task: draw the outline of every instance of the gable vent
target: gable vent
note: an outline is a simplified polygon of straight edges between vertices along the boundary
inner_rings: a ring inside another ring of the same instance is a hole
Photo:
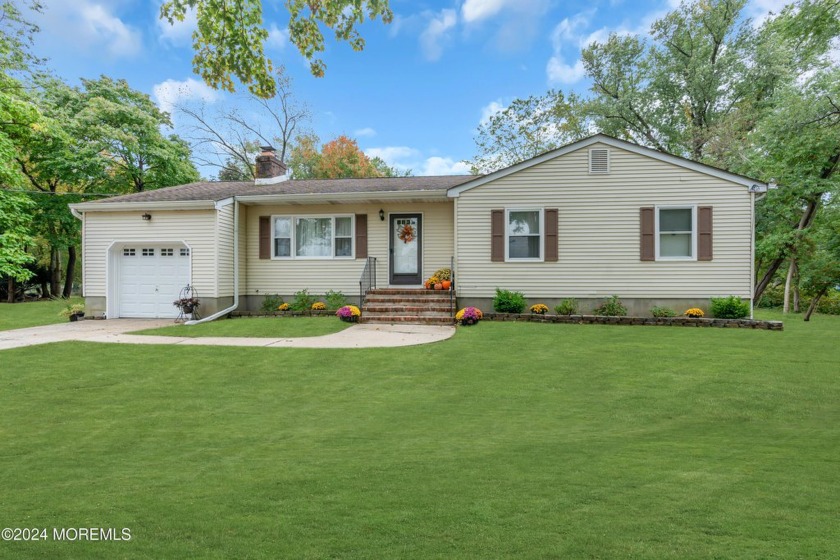
[[[609,149],[603,148],[595,148],[589,150],[589,173],[594,174],[606,174],[610,171],[609,167],[610,167]]]

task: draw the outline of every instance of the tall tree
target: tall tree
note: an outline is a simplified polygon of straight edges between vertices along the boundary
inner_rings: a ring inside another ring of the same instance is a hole
[[[307,135],[298,138],[297,145],[292,149],[289,164],[294,179],[312,179],[357,178],[386,176],[387,171],[380,169],[358,146],[355,140],[343,135],[325,144],[319,148],[319,139],[313,135]]]
[[[193,35],[194,58],[192,67],[212,87],[234,92],[234,77],[246,85],[253,94],[269,99],[276,91],[276,83],[272,78],[272,61],[265,55],[264,46],[269,34],[264,25],[262,0],[168,0],[161,5],[161,18],[171,23],[184,20],[189,10],[194,10],[198,26]],[[387,0],[332,0],[328,2],[304,0],[288,0],[285,4],[290,16],[288,27],[290,41],[310,63],[312,74],[322,77],[327,65],[315,55],[324,51],[325,43],[321,26],[333,30],[337,40],[347,41],[354,50],[361,51],[366,43],[355,28],[367,18],[373,20],[379,17],[387,24],[394,18]]]
[[[32,202],[23,195],[8,193],[0,188],[0,278],[5,278],[8,284],[8,302],[14,302],[14,282],[28,280],[33,274],[26,266],[35,260],[27,250],[34,240],[30,233],[29,227],[32,217],[31,212]]]

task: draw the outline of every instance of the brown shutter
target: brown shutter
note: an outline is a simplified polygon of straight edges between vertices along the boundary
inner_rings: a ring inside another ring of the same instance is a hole
[[[711,206],[700,206],[698,209],[698,261],[711,261],[713,257],[713,237],[712,233],[713,227],[713,215]]]
[[[259,216],[259,259],[271,259],[271,231],[270,216]]]
[[[504,218],[504,210],[491,210],[491,262],[503,262],[505,259],[505,254],[504,241],[505,237]]]
[[[558,261],[558,209],[554,208],[548,208],[544,210],[545,232],[545,253],[544,260],[548,262],[554,262]]]
[[[642,207],[640,210],[640,261],[655,261],[655,207]]]
[[[355,258],[368,258],[367,214],[355,214]]]

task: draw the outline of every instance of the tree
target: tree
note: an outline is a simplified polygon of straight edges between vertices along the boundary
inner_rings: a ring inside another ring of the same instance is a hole
[[[588,134],[589,120],[580,97],[572,93],[567,96],[559,91],[551,90],[543,96],[534,96],[524,99],[517,99],[501,111],[491,115],[487,121],[480,124],[475,139],[478,155],[470,162],[472,174],[489,173],[535,156],[581,138]]]
[[[357,178],[389,176],[385,173],[396,171],[391,168],[385,170],[381,168],[384,162],[379,164],[380,168],[358,147],[356,141],[346,136],[342,135],[318,148],[319,138],[314,135],[307,135],[298,138],[297,143],[291,152],[289,164],[294,179],[314,179]]]
[[[35,259],[27,251],[27,247],[35,241],[29,232],[29,224],[32,217],[30,213],[32,204],[25,196],[8,193],[0,189],[0,278],[6,278],[8,283],[8,302],[14,302],[14,282],[28,280],[33,274],[26,266]]]
[[[818,222],[813,237],[813,249],[801,261],[802,288],[814,295],[804,317],[804,321],[809,321],[812,314],[817,307],[821,298],[831,289],[840,284],[840,212],[836,206],[829,212],[823,213],[822,219]]]
[[[269,34],[263,23],[262,0],[168,0],[161,5],[160,17],[171,24],[185,19],[189,10],[194,10],[198,26],[193,35],[194,58],[193,67],[209,86],[234,92],[234,77],[247,86],[251,93],[267,99],[275,93],[276,83],[272,78],[272,61],[265,55],[264,46]],[[355,51],[363,50],[365,43],[355,27],[367,18],[373,20],[380,16],[386,24],[394,18],[387,0],[336,0],[327,2],[304,0],[287,0],[286,5],[290,15],[288,28],[290,41],[310,63],[311,72],[316,76],[323,76],[326,65],[316,55],[326,49],[321,25],[334,31],[337,40],[347,41]]]
[[[378,172],[381,177],[408,177],[412,176],[412,169],[401,170],[393,166],[389,166],[383,159],[377,156],[371,159],[371,162]]]
[[[275,74],[276,92],[272,98],[266,99],[251,95],[245,100],[251,104],[243,109],[221,109],[214,113],[209,113],[204,105],[193,107],[183,104],[176,107],[177,111],[190,122],[187,129],[187,138],[193,149],[195,159],[202,165],[219,168],[218,180],[253,180],[255,176],[254,159],[260,152],[260,145],[272,145],[277,151],[278,158],[285,163],[293,140],[310,119],[311,113],[307,105],[297,101],[292,90],[292,82],[281,67]]]

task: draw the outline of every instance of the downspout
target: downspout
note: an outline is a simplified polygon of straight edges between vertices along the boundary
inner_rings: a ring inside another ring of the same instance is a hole
[[[756,196],[755,192],[750,192],[749,194],[751,202],[750,223],[750,319],[754,319],[754,308],[755,260],[755,206]]]
[[[194,325],[212,321],[237,309],[239,304],[239,211],[240,204],[237,198],[234,197],[233,255],[233,272],[234,276],[233,287],[233,304],[229,307],[207,317],[196,320],[185,321],[185,325]]]

